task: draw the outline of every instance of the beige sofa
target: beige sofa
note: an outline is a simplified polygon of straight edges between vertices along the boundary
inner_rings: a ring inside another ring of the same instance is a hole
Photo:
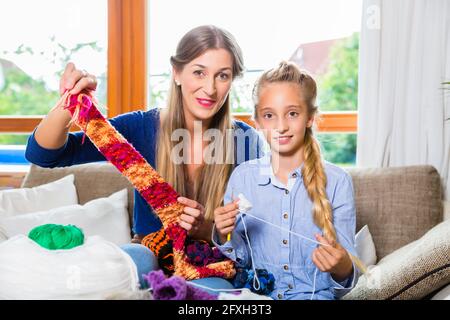
[[[399,272],[410,273],[405,281],[405,274],[394,276],[394,280],[386,279],[391,287],[387,288],[379,287],[372,290],[368,288],[357,288],[356,293],[350,298],[359,299],[405,299],[424,298],[450,282],[450,265],[446,265],[447,258],[444,251],[444,257],[438,261],[440,274],[437,281],[434,271],[437,265],[425,266],[424,274],[418,274],[405,269],[409,265],[416,262],[401,261],[401,259],[423,259],[423,256],[417,257],[410,255],[415,250],[410,250],[409,256],[404,253],[398,258],[396,253],[397,249],[401,248],[421,238],[428,232],[443,221],[442,191],[438,172],[432,166],[412,166],[406,167],[375,169],[348,169],[353,179],[357,214],[357,231],[363,226],[368,225],[375,245],[378,261],[390,255],[400,260]],[[74,174],[80,205],[96,198],[108,196],[114,192],[125,188],[129,189],[129,206],[130,222],[132,218],[133,198],[133,189],[129,182],[111,165],[106,163],[93,163],[63,168],[45,169],[33,165],[23,182],[22,187],[32,187],[56,180],[70,173]],[[393,257],[389,257],[388,262],[392,264]],[[392,287],[392,283],[397,281],[396,287]],[[431,261],[426,257],[424,261]]]

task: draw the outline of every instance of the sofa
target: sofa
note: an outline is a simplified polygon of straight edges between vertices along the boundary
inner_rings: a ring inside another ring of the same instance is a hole
[[[430,299],[450,284],[450,221],[443,221],[442,189],[439,174],[433,166],[409,166],[405,167],[374,169],[348,168],[353,180],[357,217],[357,231],[367,225],[370,231],[377,257],[377,264],[373,266],[372,271],[362,276],[353,290],[342,299]],[[68,167],[48,169],[32,165],[22,184],[25,189],[51,182],[70,174],[74,174],[79,203],[83,204],[91,200],[108,196],[117,191],[128,188],[128,209],[130,222],[132,226],[133,196],[133,187],[112,165],[104,162],[98,162]]]

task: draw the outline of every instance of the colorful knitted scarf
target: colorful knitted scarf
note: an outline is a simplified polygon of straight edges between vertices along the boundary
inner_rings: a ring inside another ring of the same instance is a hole
[[[163,228],[154,233],[148,235],[143,239],[142,244],[148,247],[158,258],[161,268],[167,273],[173,273],[189,280],[207,277],[215,277],[232,278],[235,274],[234,263],[220,255],[217,248],[209,248],[208,244],[204,242],[197,243],[187,238],[187,231],[179,225],[178,220],[185,206],[177,202],[178,194],[152,167],[142,156],[104,117],[98,110],[96,101],[90,95],[82,94],[68,95],[64,107],[69,110],[72,115],[72,122],[82,129],[85,134],[105,157],[110,162],[125,176],[153,209],[162,222]],[[195,254],[187,254],[187,247],[195,249],[200,247],[203,252],[208,252],[208,257],[202,258],[200,262],[191,259]]]

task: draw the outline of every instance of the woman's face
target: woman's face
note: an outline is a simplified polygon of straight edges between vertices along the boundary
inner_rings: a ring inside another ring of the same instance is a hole
[[[197,120],[206,121],[211,120],[214,115],[221,109],[229,93],[231,87],[233,76],[232,72],[233,64],[233,60],[231,55],[226,49],[210,49],[184,66],[181,71],[173,70],[174,77],[175,81],[181,85],[184,113],[187,120],[195,121]]]

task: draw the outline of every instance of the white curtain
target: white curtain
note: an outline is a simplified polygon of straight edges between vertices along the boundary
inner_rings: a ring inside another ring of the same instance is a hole
[[[357,165],[361,167],[385,167],[426,164],[433,165],[440,173],[446,199],[450,201],[450,91],[443,90],[442,82],[450,80],[450,0],[364,0],[360,50],[359,92],[358,103],[358,132]]]

